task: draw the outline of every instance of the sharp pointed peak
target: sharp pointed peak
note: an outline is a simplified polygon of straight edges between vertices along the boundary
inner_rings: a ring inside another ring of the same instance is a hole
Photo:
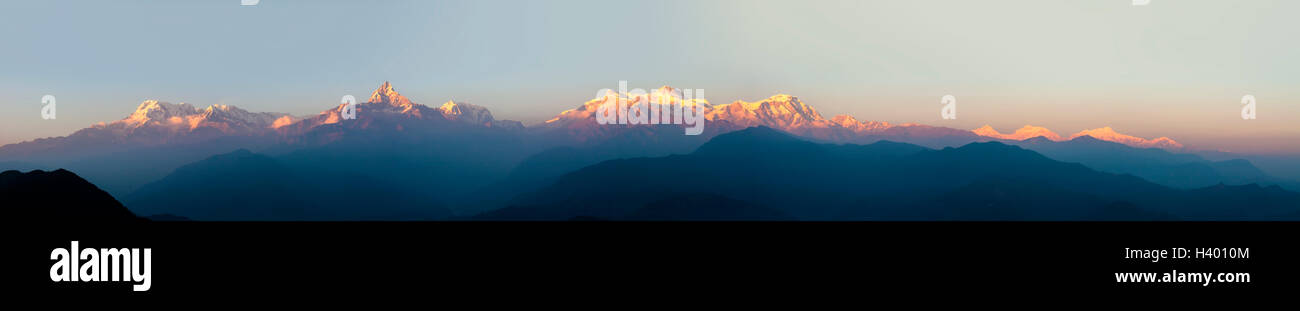
[[[397,92],[389,81],[384,81],[372,94],[367,102],[370,103],[381,103],[396,106],[405,106],[414,104],[409,99]]]

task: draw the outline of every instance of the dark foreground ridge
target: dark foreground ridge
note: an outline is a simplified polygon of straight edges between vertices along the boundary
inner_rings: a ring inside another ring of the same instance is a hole
[[[10,221],[32,221],[41,222],[64,221],[92,221],[103,222],[126,221],[140,221],[138,217],[107,193],[73,173],[63,169],[52,171],[35,170],[25,173],[13,170],[0,173],[0,197]]]

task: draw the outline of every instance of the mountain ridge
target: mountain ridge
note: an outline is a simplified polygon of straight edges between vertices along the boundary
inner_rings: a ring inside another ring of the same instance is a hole
[[[0,172],[0,198],[3,202],[10,221],[19,222],[53,223],[62,222],[133,222],[142,220],[110,195],[74,173],[63,169],[58,169],[53,171],[33,170],[25,173],[14,170]]]
[[[803,220],[1156,220],[1187,219],[1267,219],[1295,211],[1300,195],[1277,188],[1250,186],[1225,186],[1222,191],[1170,189],[1131,175],[1099,172],[1077,163],[1060,162],[1033,151],[997,142],[973,143],[954,148],[887,153],[881,149],[893,143],[881,143],[874,151],[849,153],[868,146],[790,142],[792,136],[770,128],[754,127],[717,136],[694,153],[651,158],[634,158],[611,160],[570,172],[543,189],[514,198],[506,207],[481,214],[479,219],[569,219],[577,217],[620,219],[654,199],[703,193],[723,199],[762,203],[759,207],[775,209]],[[1267,194],[1246,209],[1233,209],[1222,202],[1251,197],[1252,191]],[[628,176],[636,176],[636,187],[616,187]],[[643,196],[639,189],[654,189],[653,196]]]
[[[1167,137],[1160,137],[1152,139],[1148,139],[1120,133],[1108,126],[1100,128],[1084,130],[1067,137],[1062,136],[1046,128],[1029,125],[1023,127],[1010,134],[1004,134],[988,125],[970,131],[979,136],[1005,140],[1021,141],[1041,137],[1053,141],[1063,141],[1072,140],[1083,137],[1090,137],[1100,140],[1114,142],[1141,148],[1158,148],[1170,150],[1181,150],[1187,147]]]
[[[845,143],[865,143],[877,140],[901,140],[936,147],[960,145],[984,138],[1015,140],[1043,137],[1056,141],[1088,136],[1138,147],[1152,147],[1168,149],[1184,149],[1183,145],[1167,137],[1147,139],[1119,133],[1109,127],[1086,130],[1066,137],[1041,127],[1027,125],[1010,134],[1003,134],[989,126],[967,131],[911,123],[899,124],[875,121],[862,121],[850,115],[837,115],[828,119],[796,96],[785,94],[777,94],[761,100],[750,102],[739,100],[715,106],[704,99],[682,99],[682,91],[665,85],[645,95],[609,94],[636,102],[653,98],[666,98],[669,103],[698,107],[704,110],[705,119],[711,123],[726,121],[737,129],[755,126],[767,126],[808,138]],[[206,136],[255,135],[273,135],[284,137],[305,134],[321,126],[342,123],[343,104],[308,117],[299,118],[285,113],[265,112],[252,112],[233,106],[217,104],[199,110],[188,103],[172,104],[155,100],[148,100],[141,103],[133,113],[122,120],[98,123],[63,137],[29,141],[0,146],[0,155],[4,155],[4,149],[23,149],[23,144],[55,143],[58,139],[75,136],[108,137],[119,141],[139,136],[141,142],[165,143],[175,136],[207,130]],[[391,82],[385,81],[362,103],[358,103],[356,128],[366,128],[377,122],[401,131],[413,125],[399,119],[426,120],[430,123],[445,122],[512,130],[566,128],[565,134],[578,143],[599,141],[614,134],[600,134],[611,130],[597,127],[594,112],[607,97],[592,99],[573,109],[563,111],[544,123],[528,127],[517,121],[496,120],[488,108],[463,102],[449,101],[436,107],[419,104],[398,92]]]

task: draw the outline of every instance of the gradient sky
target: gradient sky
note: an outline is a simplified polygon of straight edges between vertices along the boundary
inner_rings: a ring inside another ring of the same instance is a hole
[[[1104,125],[1140,137],[1169,136],[1191,147],[1265,153],[1300,153],[1300,18],[1300,1],[1153,0],[1149,6],[1132,6],[1130,0],[855,1],[661,0],[605,1],[311,1],[265,0],[253,7],[239,6],[239,0],[175,1],[8,1],[0,11],[0,134],[0,144],[67,134],[96,122],[122,119],[146,98],[204,106],[228,103],[250,110],[312,115],[335,105],[343,94],[364,98],[384,80],[415,101],[433,106],[452,99],[486,106],[499,118],[536,123],[593,97],[597,89],[616,88],[620,79],[645,90],[663,85],[706,90],[706,98],[717,104],[789,92],[826,115],[849,114],[863,120],[922,123],[968,129],[988,124],[1006,133],[1027,124],[1047,127],[1064,135]],[[958,97],[958,120],[941,120],[939,99],[948,93]],[[1248,94],[1258,97],[1258,120],[1240,120],[1241,96]],[[47,93],[58,97],[58,119],[40,119],[40,98]]]

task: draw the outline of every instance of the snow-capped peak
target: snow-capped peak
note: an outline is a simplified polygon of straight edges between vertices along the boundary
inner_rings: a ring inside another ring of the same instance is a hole
[[[390,82],[386,81],[381,84],[381,86],[374,91],[368,101],[368,103],[380,103],[392,106],[409,106],[413,104],[410,100],[397,92],[392,86]]]
[[[824,127],[830,124],[813,108],[800,101],[797,97],[785,94],[777,94],[766,99],[755,102],[736,101],[732,103],[716,106],[705,116],[710,120],[726,120],[741,126],[756,126],[761,125],[783,129],[810,126]]]
[[[152,100],[146,100],[140,104],[132,114],[122,121],[135,125],[145,124],[150,121],[161,120],[167,120],[174,117],[184,117],[199,113],[194,107],[186,103],[174,104]]]
[[[976,135],[1000,139],[1013,140],[1024,140],[1036,137],[1043,137],[1053,141],[1060,141],[1064,140],[1060,135],[1046,128],[1037,126],[1027,125],[1017,130],[1011,134],[1003,134],[988,125],[971,131]]]
[[[423,126],[439,124],[443,121],[449,121],[482,127],[521,129],[523,123],[506,120],[496,120],[487,108],[462,102],[449,101],[440,106],[432,107],[414,102],[398,93],[390,82],[385,81],[376,89],[367,102],[359,104],[356,108],[355,121],[347,122],[342,114],[345,104],[326,110],[317,115],[299,120],[274,120],[271,125],[278,129],[290,125],[285,131],[296,133],[305,132],[322,125],[335,124],[345,124],[348,128],[367,129],[374,125],[376,120],[386,128],[390,125],[400,131],[410,129],[414,126]]]
[[[446,119],[476,124],[489,124],[495,120],[489,110],[483,107],[466,103],[459,103],[452,101],[448,101],[438,108]]]
[[[858,133],[870,132],[884,130],[893,126],[890,123],[881,121],[860,121],[849,115],[837,115],[830,120],[831,123],[842,128],[848,129]]]
[[[1089,136],[1101,140],[1114,142],[1136,147],[1151,148],[1178,149],[1184,148],[1183,145],[1167,137],[1161,137],[1153,139],[1146,139],[1119,133],[1109,126],[1101,128],[1082,131],[1071,136],[1070,139],[1072,139],[1084,136]]]
[[[1161,137],[1154,139],[1147,139],[1119,133],[1110,127],[1105,127],[1081,131],[1066,138],[1059,135],[1045,128],[1029,125],[1023,127],[1010,134],[1001,133],[988,125],[972,130],[974,134],[985,137],[1010,140],[1024,140],[1036,137],[1043,137],[1055,141],[1064,141],[1086,136],[1104,141],[1108,141],[1141,148],[1151,148],[1182,149],[1183,145],[1167,137]]]
[[[700,94],[691,94],[691,98],[687,99],[683,90],[667,86],[663,86],[646,94],[635,94],[619,93],[609,89],[604,96],[594,98],[575,108],[562,111],[553,118],[544,122],[550,126],[562,126],[571,124],[577,121],[585,120],[594,122],[596,110],[608,100],[617,99],[625,100],[629,105],[639,103],[663,104],[680,105],[686,107],[700,107],[704,112],[712,108],[706,98],[699,98]],[[648,109],[658,109],[652,106]]]
[[[225,129],[244,129],[248,130],[274,127],[274,123],[281,118],[289,116],[287,114],[279,113],[255,113],[233,106],[218,104],[207,106],[197,117],[203,120],[201,122],[214,127]],[[196,127],[200,125],[192,121],[192,127]]]
[[[609,93],[605,96],[593,99],[576,108],[563,111],[554,118],[545,122],[546,126],[575,127],[579,128],[593,126],[597,108],[611,97],[628,99],[630,103],[638,102],[640,96],[646,96],[651,103],[656,100],[689,106],[697,106],[701,108],[706,119],[710,122],[726,121],[732,125],[741,127],[764,126],[802,135],[846,135],[841,129],[857,134],[863,134],[883,131],[895,127],[887,122],[861,121],[847,115],[841,115],[831,120],[825,119],[815,108],[802,102],[798,97],[787,94],[777,94],[756,102],[737,101],[727,104],[712,106],[704,98],[684,99],[684,91],[666,86],[642,95],[638,95],[628,98],[626,94]],[[700,94],[691,94],[694,98]]]
[[[220,133],[234,135],[255,135],[271,129],[277,120],[288,116],[281,113],[253,113],[230,105],[216,104],[200,109],[186,103],[173,104],[156,100],[146,100],[140,104],[134,112],[126,118],[112,122],[96,124],[78,133],[91,134],[130,140],[137,139],[151,143],[163,143],[175,138],[185,137],[202,129],[205,136]],[[292,122],[292,117],[281,122]]]
[[[849,127],[856,126],[859,122],[857,119],[849,115],[836,115],[830,120],[835,124],[839,125],[842,127]]]

